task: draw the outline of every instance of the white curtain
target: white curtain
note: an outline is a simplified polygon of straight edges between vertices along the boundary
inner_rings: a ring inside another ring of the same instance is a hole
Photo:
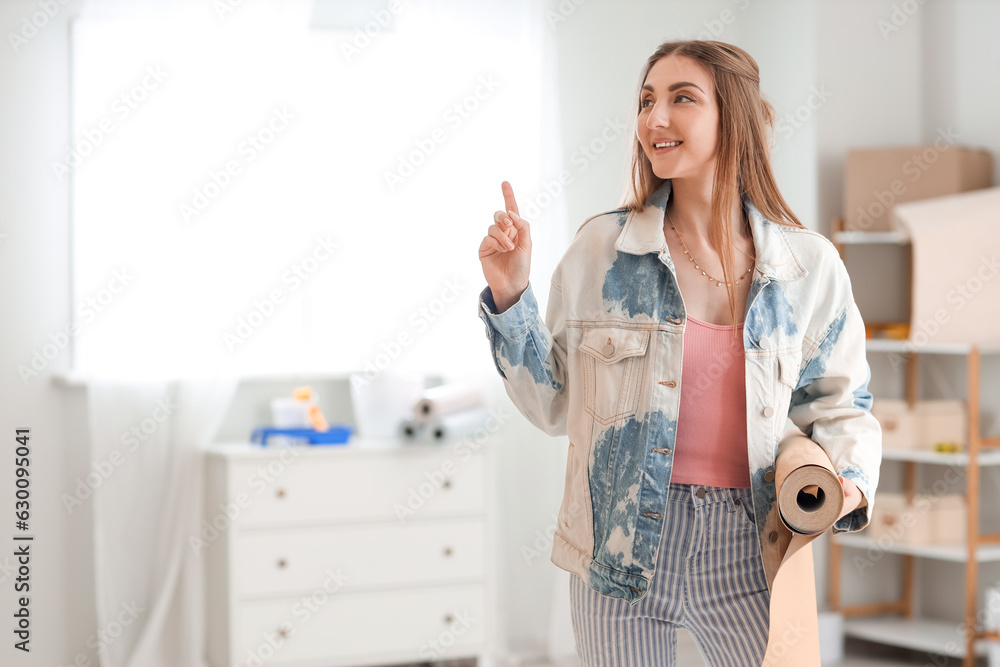
[[[95,582],[98,627],[112,637],[121,626],[121,636],[107,643],[99,659],[103,667],[167,667],[204,665],[203,551],[195,552],[188,538],[199,534],[202,509],[202,448],[214,438],[239,382],[235,376],[221,373],[211,377],[150,381],[121,378],[93,379],[87,387],[91,450],[94,512]]]

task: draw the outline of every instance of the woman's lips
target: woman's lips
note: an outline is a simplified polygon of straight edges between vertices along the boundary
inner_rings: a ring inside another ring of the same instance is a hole
[[[653,150],[655,155],[665,154],[669,152],[673,151],[683,145],[683,141],[681,143],[673,146],[663,147],[658,147],[660,148],[654,146]]]

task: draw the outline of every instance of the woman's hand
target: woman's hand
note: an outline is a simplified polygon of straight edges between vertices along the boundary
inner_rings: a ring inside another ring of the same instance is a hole
[[[511,185],[505,180],[502,185],[506,210],[499,210],[494,213],[494,224],[489,227],[487,236],[483,240],[480,247],[479,254],[485,277],[491,289],[498,312],[502,312],[518,301],[528,285],[529,278],[531,245],[529,224],[520,217]]]
[[[852,480],[846,479],[841,476],[837,476],[840,480],[845,493],[844,504],[840,514],[837,518],[837,521],[851,512],[861,506],[863,495],[860,490]]]

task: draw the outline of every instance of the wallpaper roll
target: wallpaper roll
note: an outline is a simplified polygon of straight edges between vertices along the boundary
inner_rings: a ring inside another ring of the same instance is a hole
[[[476,407],[442,416],[428,423],[427,427],[430,432],[430,438],[435,441],[444,441],[458,439],[472,434],[479,429],[484,429],[486,423],[491,415],[487,409],[480,407]]]
[[[399,426],[400,435],[404,441],[414,442],[427,440],[429,436],[427,423],[421,423],[410,417],[400,421]]]
[[[413,410],[414,420],[418,423],[425,423],[447,415],[471,408],[482,406],[484,402],[482,392],[477,386],[467,383],[456,382],[425,389]]]
[[[831,527],[838,517],[844,503],[843,488],[824,450],[810,439],[807,444],[804,439],[790,440],[775,474],[779,515],[788,529],[795,533],[808,536],[815,536]]]
[[[778,445],[774,480],[777,499],[765,523],[765,544],[782,554],[775,572],[766,573],[771,584],[770,621],[768,644],[762,667],[796,667],[820,665],[818,618],[811,542],[835,523],[843,508],[844,496],[843,488],[827,454],[815,441],[799,432],[789,431]],[[766,538],[773,533],[777,536],[773,542]]]

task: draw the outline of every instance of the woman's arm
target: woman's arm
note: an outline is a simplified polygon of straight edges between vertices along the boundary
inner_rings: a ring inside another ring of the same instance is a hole
[[[882,443],[881,426],[870,410],[873,395],[867,390],[871,372],[867,361],[864,324],[854,299],[850,298],[826,329],[804,369],[798,386],[791,396],[789,418],[806,435],[823,447],[829,456],[837,474],[855,484],[861,493],[860,504],[834,524],[833,532],[857,532],[869,523],[880,470]]]
[[[567,435],[567,358],[565,317],[562,292],[554,277],[551,285],[545,323],[541,319],[530,281],[518,301],[499,314],[490,287],[486,287],[480,295],[479,316],[485,323],[495,365],[499,374],[503,378],[506,391],[517,408],[529,421],[550,436]]]

